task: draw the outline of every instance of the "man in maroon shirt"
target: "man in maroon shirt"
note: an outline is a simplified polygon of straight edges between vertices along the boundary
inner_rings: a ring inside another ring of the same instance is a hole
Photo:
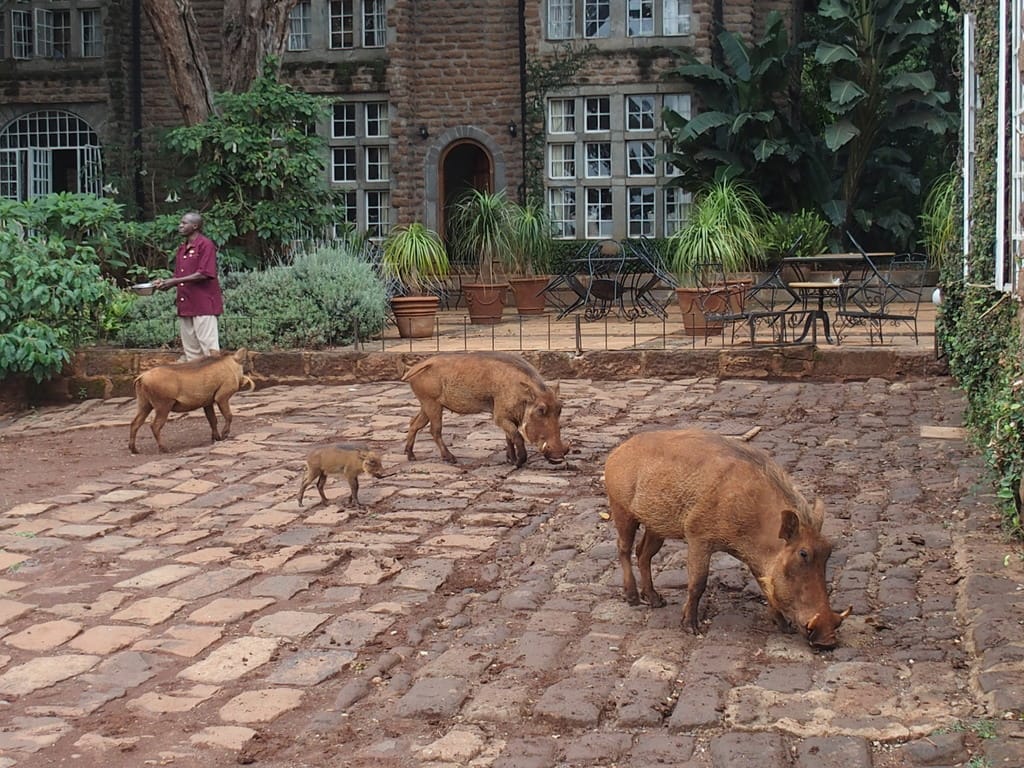
[[[202,233],[203,220],[198,212],[190,212],[183,215],[177,229],[186,239],[176,252],[174,277],[164,280],[153,280],[154,288],[164,290],[177,287],[177,311],[185,361],[219,353],[218,317],[223,311],[223,299],[217,275],[216,245]]]

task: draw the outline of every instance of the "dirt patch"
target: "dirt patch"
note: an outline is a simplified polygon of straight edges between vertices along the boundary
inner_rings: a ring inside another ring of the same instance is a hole
[[[18,504],[70,493],[78,486],[116,473],[118,469],[140,466],[160,457],[147,422],[140,430],[138,438],[139,454],[131,454],[127,448],[128,426],[75,428],[58,431],[33,431],[13,436],[0,431],[0,510],[6,510]],[[211,444],[210,427],[202,413],[191,413],[169,421],[161,435],[170,454]],[[232,434],[238,434],[253,428],[261,422],[255,419],[236,416],[232,424]]]

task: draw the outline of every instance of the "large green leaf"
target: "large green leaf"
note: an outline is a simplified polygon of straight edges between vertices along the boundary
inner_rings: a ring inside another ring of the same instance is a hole
[[[865,90],[857,83],[852,81],[840,78],[834,78],[829,82],[831,102],[834,107],[847,107],[855,104],[861,100],[866,94]]]
[[[825,128],[824,137],[826,145],[831,151],[835,152],[861,133],[860,129],[855,126],[850,120],[843,119]]]
[[[685,79],[696,80],[704,80],[721,85],[733,88],[734,78],[721,70],[702,63],[694,63],[681,65],[675,69],[675,73],[679,76]]]
[[[858,55],[849,45],[824,42],[819,42],[815,49],[815,60],[820,64],[827,65],[831,65],[837,62],[846,61],[856,62],[860,60]]]
[[[922,72],[905,72],[897,73],[884,84],[883,88],[890,91],[903,90],[909,89],[924,92],[929,92],[935,89],[936,81],[934,74],[928,70]]]
[[[716,112],[704,112],[697,115],[687,123],[681,134],[680,138],[685,139],[692,139],[718,127],[726,126],[731,124],[733,118],[725,113],[714,111]]]
[[[749,81],[751,76],[751,70],[750,55],[741,38],[729,32],[722,32],[718,37],[726,64],[735,74],[740,81]]]
[[[771,110],[756,112],[746,112],[738,115],[731,125],[730,132],[735,135],[740,134],[744,126],[750,122],[756,122],[764,124],[770,123],[775,118],[775,112]]]
[[[774,155],[785,155],[789,152],[791,145],[785,141],[773,139],[767,139],[762,141],[755,147],[754,154],[755,158],[760,162],[764,162]]]
[[[821,0],[818,7],[818,15],[830,19],[839,20],[852,18],[848,7],[848,3],[843,0]]]

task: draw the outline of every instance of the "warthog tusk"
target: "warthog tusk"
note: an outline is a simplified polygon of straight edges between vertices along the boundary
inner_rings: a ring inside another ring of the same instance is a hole
[[[820,613],[816,613],[805,625],[805,629],[808,633],[812,632],[815,628],[817,624],[820,617]]]
[[[840,621],[844,620],[846,618],[851,614],[853,606],[851,604],[846,610],[842,612],[837,614]]]

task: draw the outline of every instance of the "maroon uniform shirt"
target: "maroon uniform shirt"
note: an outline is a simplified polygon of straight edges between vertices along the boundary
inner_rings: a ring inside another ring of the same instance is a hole
[[[212,241],[198,232],[192,241],[183,243],[176,252],[174,277],[183,277],[198,272],[211,279],[201,281],[181,283],[176,286],[177,294],[177,315],[184,317],[219,315],[223,313],[223,300],[221,290],[217,276],[216,247]]]

